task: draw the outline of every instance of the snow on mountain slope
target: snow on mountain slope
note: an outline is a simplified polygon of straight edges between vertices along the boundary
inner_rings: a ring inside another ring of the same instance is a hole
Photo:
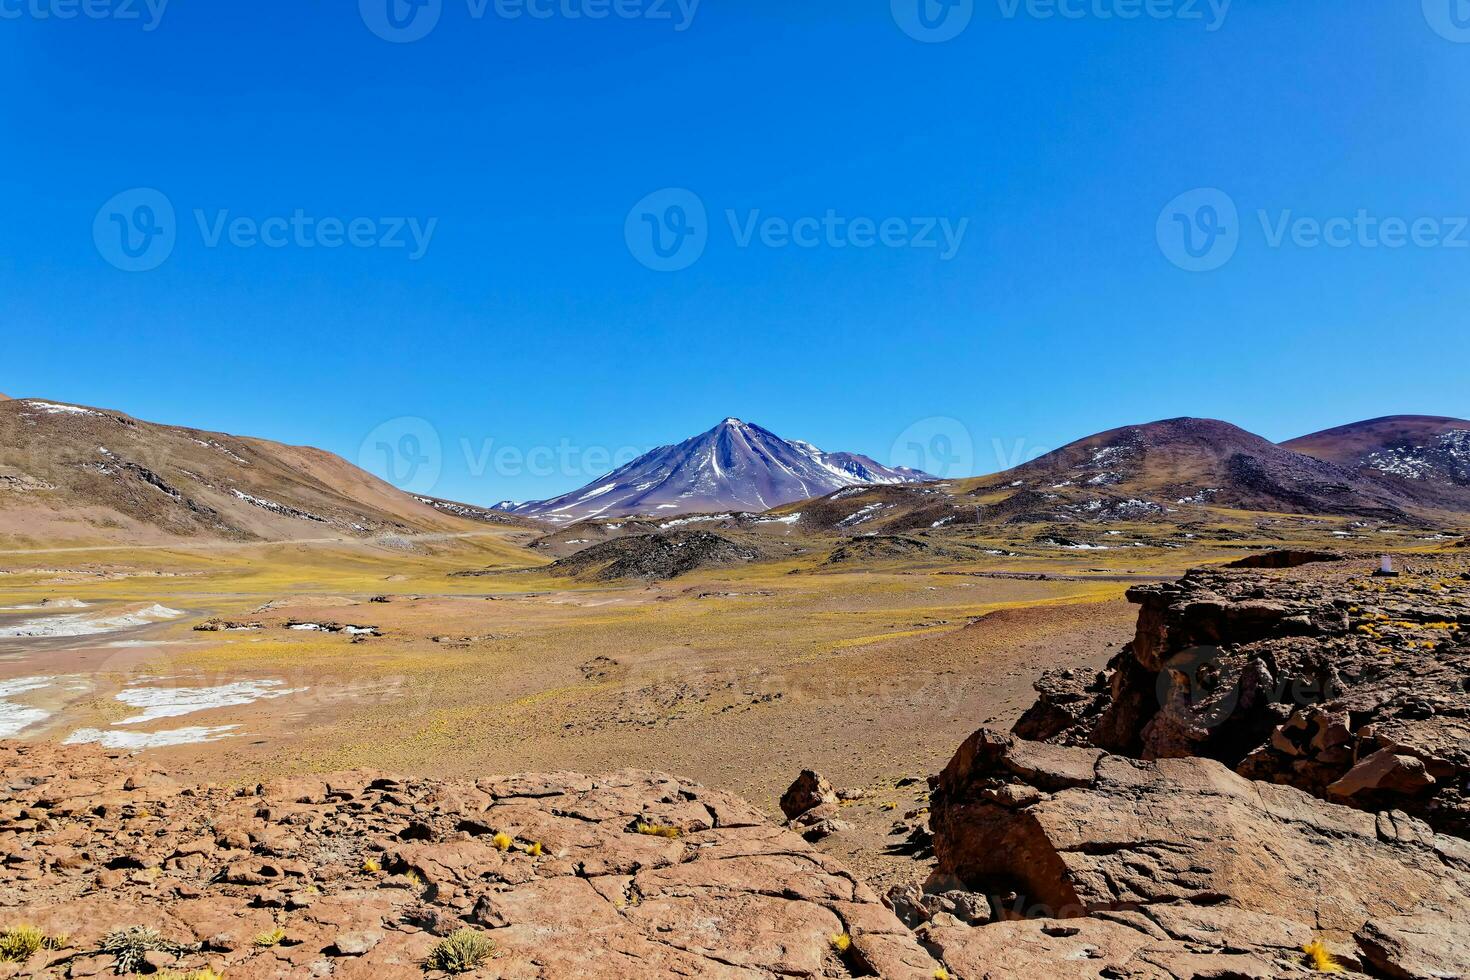
[[[580,489],[550,500],[529,502],[512,508],[513,513],[559,523],[591,518],[643,514],[670,515],[718,510],[761,511],[857,485],[884,485],[923,482],[934,478],[915,469],[886,467],[863,455],[848,453],[825,453],[809,443],[785,440],[759,426],[730,417],[708,431],[679,444],[656,449]]]

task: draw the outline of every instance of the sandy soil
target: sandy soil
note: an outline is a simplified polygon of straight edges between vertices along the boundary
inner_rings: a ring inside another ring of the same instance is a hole
[[[941,768],[964,737],[981,725],[1007,727],[1031,701],[1031,683],[1048,666],[1100,667],[1132,633],[1134,613],[1122,596],[1130,582],[1173,577],[1191,564],[1221,557],[1207,552],[1130,553],[1108,566],[1095,554],[997,562],[990,567],[902,566],[833,570],[799,560],[699,573],[669,582],[584,585],[529,570],[456,575],[505,556],[461,543],[435,554],[299,545],[207,553],[157,551],[88,555],[84,563],[11,556],[0,567],[0,629],[47,615],[118,617],[159,603],[183,616],[85,636],[0,637],[0,735],[8,722],[27,739],[96,740],[125,747],[147,746],[151,758],[188,779],[245,784],[279,774],[367,767],[417,774],[472,776],[554,769],[604,771],[629,766],[665,770],[736,793],[778,816],[777,798],[800,769],[815,767],[841,788],[863,788],[867,795],[844,811],[856,828],[822,845],[878,883],[923,876],[924,864],[895,851],[891,824],[922,804],[925,776]],[[10,608],[63,599],[89,604],[43,612]],[[214,618],[252,627],[205,633],[194,628]],[[994,577],[1041,570],[1052,578]],[[372,627],[375,635],[349,633],[346,626]]]

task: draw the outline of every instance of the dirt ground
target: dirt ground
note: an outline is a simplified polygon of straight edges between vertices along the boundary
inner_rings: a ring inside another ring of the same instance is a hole
[[[854,827],[821,845],[879,885],[925,873],[890,827],[923,804],[925,782],[977,726],[1008,727],[1031,702],[1033,679],[1049,666],[1097,669],[1132,635],[1134,612],[1122,596],[1129,583],[1173,577],[1209,554],[1178,551],[1129,555],[1104,565],[1096,554],[963,567],[886,565],[842,571],[793,560],[702,572],[661,583],[580,584],[533,569],[462,574],[485,566],[485,556],[460,543],[433,553],[394,553],[370,547],[263,546],[216,553],[181,551],[6,557],[0,568],[0,721],[28,739],[99,739],[121,747],[176,741],[147,749],[150,759],[187,779],[246,784],[280,774],[365,767],[414,774],[469,776],[561,769],[598,772],[630,767],[664,770],[740,794],[776,817],[778,796],[802,768],[815,768],[839,787],[866,791],[843,811]],[[81,636],[6,636],[61,614],[91,621],[156,606],[170,618]],[[212,632],[195,629],[213,619],[249,628]]]

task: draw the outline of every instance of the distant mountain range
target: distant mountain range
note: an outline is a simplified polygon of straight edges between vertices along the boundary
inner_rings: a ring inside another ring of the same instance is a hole
[[[1199,520],[1213,510],[1347,517],[1404,524],[1462,524],[1470,514],[1470,483],[1466,471],[1470,420],[1399,416],[1351,424],[1278,444],[1218,419],[1179,418],[1114,429],[1086,437],[1003,473],[936,484],[842,492],[800,505],[799,527],[806,531],[863,534],[887,534],[967,524],[1055,524]]]
[[[407,494],[325,450],[137,420],[120,412],[46,400],[0,398],[0,544],[12,548],[91,544],[147,545],[183,540],[267,541],[474,532],[489,524],[545,532],[542,551],[557,557],[609,536],[595,532],[606,522],[619,528],[609,534],[670,531],[695,523],[708,530],[751,527],[763,534],[860,536],[1000,524],[1205,520],[1211,510],[1331,516],[1458,528],[1470,520],[1470,421],[1446,417],[1392,416],[1336,427],[1278,445],[1226,422],[1182,417],[1094,434],[999,475],[941,481],[912,469],[887,467],[858,454],[822,450],[732,418],[685,442],[657,449],[578,490],[550,500],[490,508]]]
[[[729,417],[710,430],[678,444],[657,448],[583,488],[548,500],[505,506],[512,513],[560,524],[584,519],[642,514],[660,516],[723,510],[758,512],[854,486],[894,485],[930,481],[934,477],[913,469],[887,467],[866,456],[845,452],[827,453],[804,441],[784,439],[757,425]]]

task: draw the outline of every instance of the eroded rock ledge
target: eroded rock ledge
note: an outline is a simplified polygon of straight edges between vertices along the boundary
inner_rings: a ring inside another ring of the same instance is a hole
[[[172,954],[150,954],[145,970],[214,968],[234,980],[271,977],[425,978],[425,958],[439,938],[468,926],[493,939],[498,951],[474,976],[499,978],[770,977],[875,975],[931,980],[940,966],[862,882],[736,797],[660,774],[630,770],[599,777],[562,773],[452,783],[361,773],[283,780],[241,790],[182,787],[137,759],[89,748],[0,742],[0,928],[26,923],[68,940],[61,950],[39,950],[24,964],[0,963],[0,976],[78,977],[113,974],[115,958],[91,953],[108,932],[147,925],[191,952],[177,962]],[[852,937],[844,954],[832,937]]]
[[[1095,678],[1051,671],[1037,683],[1040,698],[1013,729],[1024,738],[1090,746],[1145,759],[1211,757],[1253,779],[1294,786],[1314,795],[1368,811],[1399,809],[1442,831],[1470,836],[1470,564],[1463,557],[1414,555],[1400,558],[1396,578],[1374,576],[1378,562],[1361,559],[1287,570],[1194,570],[1178,582],[1137,587],[1127,593],[1141,607],[1135,639]]]
[[[1351,971],[1386,977],[1459,977],[1470,973],[1470,844],[1400,812],[1371,814],[1317,799],[1296,789],[1247,780],[1212,760],[1194,758],[1144,762],[1091,749],[1048,745],[982,729],[968,739],[935,783],[931,821],[938,863],[934,881],[988,896],[998,922],[971,928],[937,915],[918,935],[960,977],[1105,977],[1124,978],[1275,977],[1309,973],[1301,950],[1320,941]]]

